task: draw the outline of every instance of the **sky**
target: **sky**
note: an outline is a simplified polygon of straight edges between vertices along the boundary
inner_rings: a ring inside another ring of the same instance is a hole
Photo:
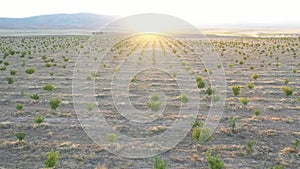
[[[149,1],[141,0],[1,0],[2,2],[0,8],[0,17],[10,17],[19,18],[45,14],[66,13],[74,13],[85,12],[99,14],[110,15],[127,16],[142,13],[161,13],[175,16],[185,20],[195,25],[210,24],[246,24],[250,23],[261,24],[291,24],[300,23],[300,9],[298,0],[147,0]]]

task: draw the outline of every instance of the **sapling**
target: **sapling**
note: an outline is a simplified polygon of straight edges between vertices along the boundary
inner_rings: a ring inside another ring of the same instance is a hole
[[[282,90],[285,94],[287,96],[289,96],[293,94],[293,89],[290,87],[284,86],[283,85]]]
[[[234,96],[238,96],[240,94],[241,88],[240,86],[232,86],[232,89]]]
[[[50,150],[52,151],[46,153],[47,159],[44,163],[46,167],[54,167],[58,166],[59,154],[59,153],[53,150]]]
[[[165,160],[158,158],[160,157],[155,157],[153,160],[153,169],[166,169],[167,167],[167,162]]]
[[[18,141],[23,141],[25,139],[26,135],[26,133],[20,132],[16,132],[15,135],[17,137]]]

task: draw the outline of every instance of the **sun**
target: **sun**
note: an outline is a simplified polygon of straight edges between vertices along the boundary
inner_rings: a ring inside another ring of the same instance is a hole
[[[186,33],[196,33],[199,31],[186,21],[185,21],[175,17],[169,15],[159,14],[147,13],[149,14],[143,14],[135,15],[123,18],[117,21],[110,25],[111,26],[109,27],[114,29],[118,28],[118,31],[122,32],[139,33],[161,33],[165,34]]]

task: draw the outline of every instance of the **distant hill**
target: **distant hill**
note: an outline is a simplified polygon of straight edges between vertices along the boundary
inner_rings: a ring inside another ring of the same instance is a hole
[[[96,29],[100,28],[105,25],[118,18],[117,16],[101,15],[86,13],[79,13],[75,14],[61,14],[43,15],[24,18],[1,18],[0,16],[0,29]]]

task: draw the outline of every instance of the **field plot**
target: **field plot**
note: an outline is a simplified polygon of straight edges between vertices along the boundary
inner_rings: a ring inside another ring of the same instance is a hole
[[[96,145],[87,135],[78,120],[74,107],[72,93],[72,79],[75,68],[77,57],[83,53],[92,62],[99,63],[98,70],[81,79],[83,84],[95,84],[95,95],[97,103],[85,103],[86,113],[97,108],[114,131],[134,138],[139,137],[145,138],[162,134],[179,118],[177,115],[182,105],[188,105],[194,102],[199,103],[199,110],[188,107],[189,111],[197,113],[197,122],[190,121],[188,125],[193,129],[173,148],[159,155],[160,159],[166,160],[167,168],[190,169],[208,168],[209,155],[202,152],[210,152],[212,156],[223,161],[225,168],[258,168],[286,168],[295,169],[300,167],[300,50],[300,38],[261,38],[239,37],[214,37],[210,39],[213,51],[219,53],[222,65],[216,65],[218,70],[224,68],[226,79],[226,99],[224,113],[216,130],[206,143],[198,144],[202,140],[198,132],[206,132],[200,125],[205,121],[212,101],[218,100],[210,83],[210,76],[215,72],[206,68],[195,52],[200,50],[204,43],[203,39],[189,37],[176,39],[160,35],[137,35],[124,40],[113,46],[101,61],[101,56],[93,55],[89,56],[89,52],[100,53],[107,49],[97,47],[97,43],[91,44],[89,50],[85,50],[86,42],[90,43],[89,36],[52,36],[6,37],[0,39],[0,168],[43,168],[47,159],[47,153],[53,150],[59,153],[58,168],[125,168],[153,168],[153,158],[129,159],[106,151],[105,147]],[[127,95],[134,110],[148,112],[142,116],[130,109],[125,112],[130,118],[126,118],[118,110],[127,108],[127,100],[123,100]],[[102,43],[112,42],[112,36],[100,35]],[[106,140],[113,142],[119,138],[117,134],[106,135]],[[181,91],[178,84],[195,86],[189,90]],[[147,122],[147,126],[129,122],[131,120]],[[115,147],[117,151],[121,151],[127,147]],[[128,144],[128,149],[133,149],[134,145]],[[200,55],[207,55],[206,50]],[[110,88],[115,88],[113,93]],[[89,68],[88,62],[85,68]]]

